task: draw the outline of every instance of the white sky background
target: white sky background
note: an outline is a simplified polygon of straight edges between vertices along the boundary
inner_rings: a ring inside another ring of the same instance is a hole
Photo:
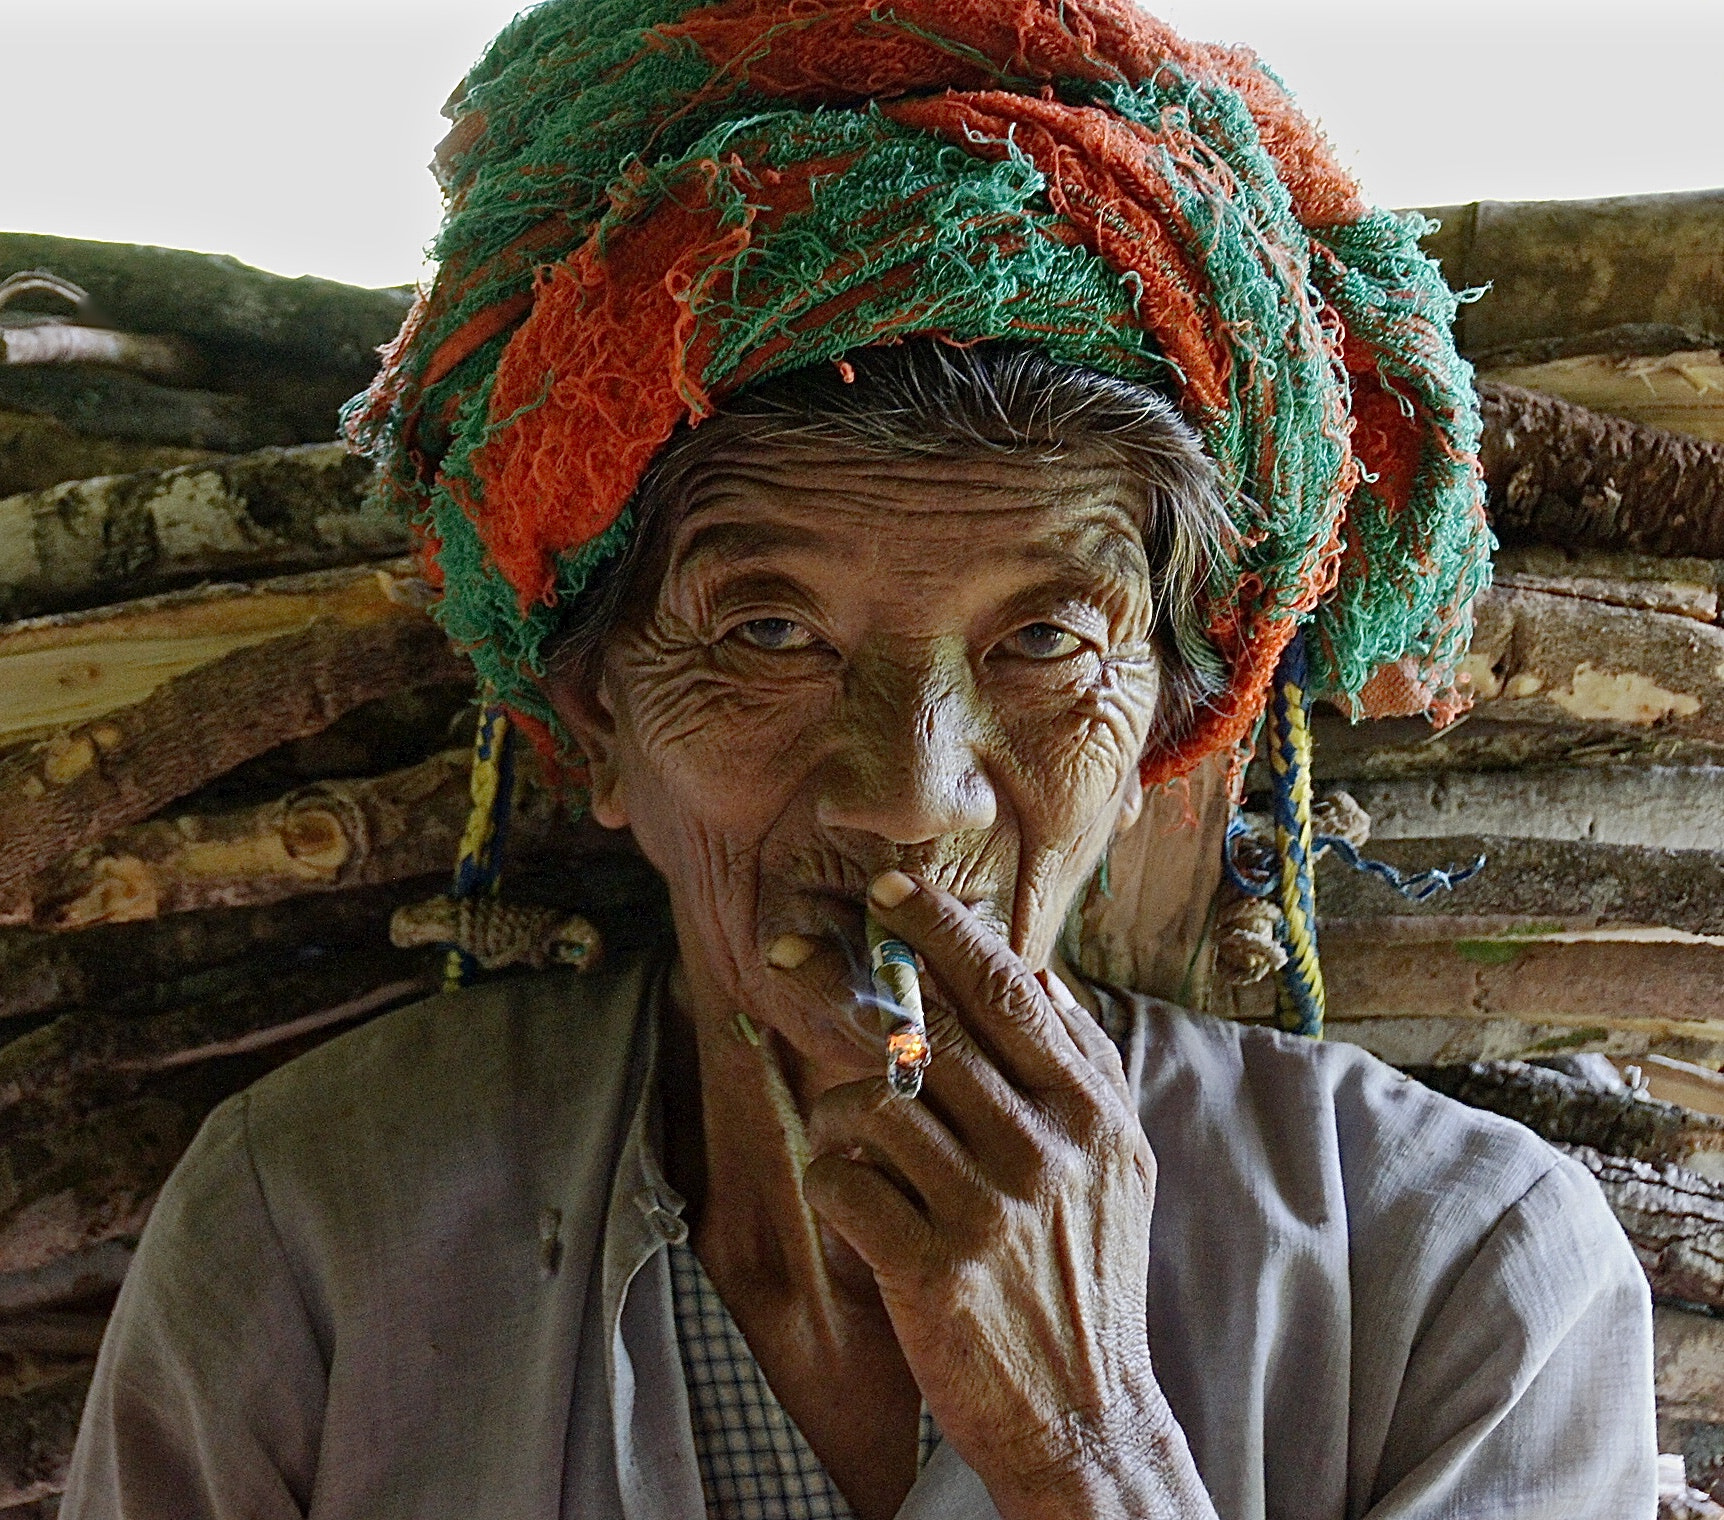
[[[0,0],[0,48],[7,62],[0,106],[0,228],[215,250],[285,274],[312,273],[372,286],[413,281],[440,209],[425,163],[444,128],[437,110],[458,78],[517,6],[506,0]],[[1724,0],[1313,0],[1162,0],[1151,8],[1192,37],[1250,43],[1288,82],[1380,203],[1401,206],[1489,199],[1569,198],[1724,186]]]

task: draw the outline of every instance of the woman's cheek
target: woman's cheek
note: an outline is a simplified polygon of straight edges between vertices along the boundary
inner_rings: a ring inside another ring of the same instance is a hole
[[[1152,727],[1159,693],[1159,664],[1152,656],[1097,661],[1088,680],[1059,686],[1051,682],[1038,693],[1023,683],[1000,704],[1003,726],[1009,734],[1016,768],[1038,800],[1035,832],[1050,842],[1083,834],[1099,812],[1112,800],[1142,755]]]
[[[705,648],[668,655],[633,680],[627,718],[641,767],[657,779],[664,801],[712,824],[775,815],[778,792],[794,785],[801,735],[822,707],[821,694],[806,682],[743,680],[715,669]]]

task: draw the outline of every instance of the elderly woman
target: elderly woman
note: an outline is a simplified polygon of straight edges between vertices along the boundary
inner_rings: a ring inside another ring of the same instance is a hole
[[[1121,0],[908,0],[887,10],[841,0],[551,0],[506,31],[457,97],[439,166],[451,199],[438,272],[352,425],[423,536],[443,622],[607,827],[629,830],[670,889],[673,949],[602,973],[505,979],[382,1018],[282,1070],[216,1113],[157,1206],[103,1350],[63,1516],[85,1517],[941,1517],[1650,1516],[1654,1483],[1646,1289],[1591,1180],[1521,1129],[1439,1099],[1358,1051],[1206,1019],[1074,977],[1057,950],[1067,910],[1152,787],[1253,736],[1274,678],[1279,768],[1297,818],[1310,695],[1363,711],[1454,711],[1447,676],[1485,560],[1466,376],[1445,335],[1453,304],[1401,219],[1372,211],[1250,56],[1186,44]],[[933,1054],[917,1096],[889,1082],[866,970],[868,921],[917,956]],[[1311,907],[1297,826],[1282,839],[1296,1015],[1320,987],[1299,927]]]

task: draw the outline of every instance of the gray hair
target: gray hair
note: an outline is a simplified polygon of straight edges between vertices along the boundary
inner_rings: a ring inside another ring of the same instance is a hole
[[[633,529],[627,549],[600,568],[569,610],[556,642],[556,662],[573,661],[587,678],[595,677],[605,638],[624,617],[651,604],[689,481],[715,455],[740,440],[782,447],[839,448],[900,457],[1023,454],[1054,464],[1080,448],[1110,456],[1143,494],[1142,533],[1151,575],[1157,639],[1164,661],[1162,705],[1152,745],[1171,745],[1189,725],[1198,709],[1225,684],[1225,668],[1201,625],[1197,598],[1232,531],[1222,505],[1216,472],[1197,437],[1164,394],[1146,384],[1055,361],[1035,347],[999,342],[960,347],[930,337],[853,351],[842,361],[775,376],[737,393],[698,427],[681,426],[644,475],[628,510]]]

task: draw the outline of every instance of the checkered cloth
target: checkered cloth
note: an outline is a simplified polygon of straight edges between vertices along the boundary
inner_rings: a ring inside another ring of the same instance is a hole
[[[709,1520],[852,1520],[851,1510],[803,1436],[777,1400],[745,1340],[690,1245],[685,1240],[669,1246],[677,1338],[687,1386],[699,1469]],[[925,1465],[940,1435],[926,1406],[921,1411],[918,1447],[918,1472]]]

